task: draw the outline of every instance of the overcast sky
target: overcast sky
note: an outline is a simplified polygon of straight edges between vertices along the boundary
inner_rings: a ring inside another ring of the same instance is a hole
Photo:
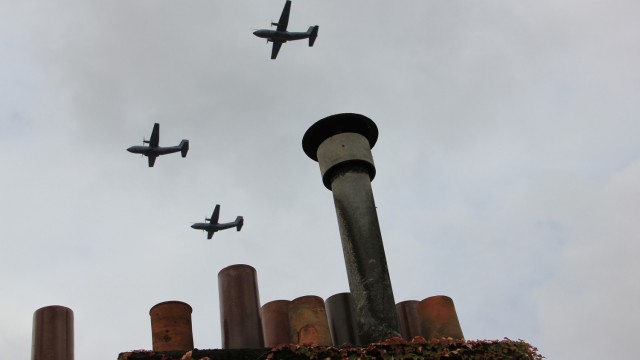
[[[633,359],[640,326],[640,141],[640,2],[628,0],[540,0],[430,1],[328,0],[294,1],[288,30],[303,31],[315,24],[321,26],[315,46],[309,49],[306,40],[284,44],[276,61],[270,60],[271,45],[252,35],[253,29],[266,27],[280,16],[284,0],[223,1],[219,0],[0,0],[0,348],[4,358],[23,359],[30,353],[33,312],[44,305],[65,305],[75,312],[76,358],[114,360],[119,352],[151,348],[149,309],[161,301],[178,300],[191,304],[196,348],[220,348],[217,272],[228,265],[246,263],[257,269],[261,303],[313,294],[325,298],[348,289],[332,195],[322,184],[318,165],[302,153],[301,136],[312,123],[334,113],[353,112],[369,116],[381,133],[372,154],[378,168],[373,187],[396,302],[444,294],[453,298],[466,339],[525,339],[551,359]],[[160,157],[151,169],[145,159],[124,150],[149,137],[154,122],[161,123],[160,144],[170,146],[189,138],[191,148],[185,160],[176,154]],[[215,204],[221,204],[221,222],[245,216],[245,228],[217,233],[211,241],[188,226],[209,216]]]

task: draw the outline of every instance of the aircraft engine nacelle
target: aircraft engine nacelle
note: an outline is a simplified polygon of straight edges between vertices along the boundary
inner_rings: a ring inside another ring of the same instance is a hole
[[[279,23],[271,22],[271,26],[277,26],[275,27],[279,26]]]
[[[209,218],[205,218],[206,223],[207,222],[210,222],[212,220]]]

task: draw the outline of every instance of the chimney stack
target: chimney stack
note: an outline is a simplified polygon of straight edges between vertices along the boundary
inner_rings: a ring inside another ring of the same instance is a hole
[[[360,342],[371,343],[400,335],[396,310],[371,184],[376,172],[371,152],[371,148],[375,145],[378,135],[377,125],[370,119],[360,114],[344,113],[330,116],[318,121],[307,130],[302,141],[303,150],[312,159],[319,163],[323,183],[333,194],[334,201],[345,260],[349,284],[356,316],[357,327],[360,332]]]
[[[336,346],[341,346],[347,344],[359,344],[357,325],[355,321],[353,310],[351,294],[346,292],[333,295],[325,300],[325,306],[333,344]]]
[[[192,350],[194,346],[192,330],[192,322],[191,318],[192,310],[191,306],[183,302],[177,301],[167,301],[154,305],[149,312],[151,320],[152,334],[152,341],[153,351],[177,351],[181,350],[185,351]]]
[[[260,314],[259,295],[256,270],[251,265],[237,264],[222,269],[218,274],[218,281],[220,308],[220,318],[222,330],[222,349],[262,348],[264,344]]]
[[[291,343],[290,337],[289,314],[289,310],[290,300],[276,300],[267,303],[262,306],[260,310],[264,343],[264,347],[275,347],[279,345]]]
[[[449,337],[455,339],[464,340],[464,336],[459,322],[453,301],[449,296],[439,295],[426,298],[418,303],[418,310],[421,332],[426,339],[443,338]]]
[[[31,360],[74,360],[74,317],[72,309],[62,306],[55,305],[41,308],[35,311],[33,318],[32,349]]]

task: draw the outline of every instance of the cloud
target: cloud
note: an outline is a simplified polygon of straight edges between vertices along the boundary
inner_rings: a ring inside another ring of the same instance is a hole
[[[320,2],[294,3],[290,26],[295,30],[320,24],[320,36],[312,49],[301,42],[285,43],[277,61],[269,60],[270,47],[251,35],[251,28],[264,27],[279,15],[281,2],[139,1],[63,1],[49,4],[34,0],[17,4],[1,2],[1,62],[0,158],[5,176],[0,177],[3,250],[0,265],[9,290],[3,300],[5,325],[0,331],[9,358],[29,351],[31,316],[41,305],[62,304],[75,309],[78,357],[102,347],[106,360],[121,351],[150,347],[148,309],[166,299],[186,301],[192,306],[196,347],[220,347],[216,273],[230,264],[247,263],[257,268],[262,302],[311,294],[326,297],[348,289],[331,193],[322,186],[318,166],[301,151],[301,137],[312,123],[336,112],[359,112],[374,119],[381,133],[373,152],[378,172],[373,185],[396,301],[419,299],[438,294],[453,296],[466,338],[525,338],[550,358],[585,350],[581,358],[625,357],[636,318],[630,309],[638,301],[636,233],[639,113],[635,2],[509,2],[495,0],[481,5],[458,1],[418,3]],[[184,138],[191,140],[188,158],[170,155],[159,158],[154,168],[124,150],[149,136],[153,122],[161,123],[161,145],[174,145]],[[221,220],[245,216],[244,230],[220,232],[210,242],[187,226],[209,215],[216,203],[222,204]]]
[[[632,341],[638,319],[637,313],[631,310],[640,298],[640,290],[634,280],[640,270],[636,260],[640,251],[637,222],[632,219],[639,209],[640,193],[636,185],[640,177],[640,163],[636,161],[621,171],[611,175],[604,184],[586,194],[589,198],[579,217],[569,213],[570,234],[567,244],[561,249],[561,260],[558,264],[558,270],[537,296],[540,304],[538,315],[541,325],[542,340],[549,352],[561,356],[596,358],[601,357],[628,357],[631,349],[619,345]],[[566,346],[582,341],[585,346]]]

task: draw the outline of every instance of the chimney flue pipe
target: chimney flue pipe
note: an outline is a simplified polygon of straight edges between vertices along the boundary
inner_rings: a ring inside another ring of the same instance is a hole
[[[357,327],[354,316],[351,295],[350,293],[339,293],[329,297],[325,301],[325,306],[333,344],[336,346],[341,346],[347,344],[359,344]]]
[[[220,308],[220,318],[222,330],[222,349],[262,348],[264,345],[260,313],[259,296],[256,270],[249,265],[237,264],[222,269],[218,275],[218,281]]]
[[[290,331],[290,338],[293,343],[301,345],[315,345],[328,346],[332,345],[331,336],[326,315],[325,305],[323,299],[317,296],[308,295],[300,297],[295,299],[290,302],[288,312]]]
[[[455,339],[464,340],[463,333],[457,315],[453,301],[449,296],[439,295],[426,298],[418,303],[418,314],[420,318],[420,326],[422,334],[427,340],[432,339],[449,337]]]
[[[151,319],[152,337],[152,345],[153,351],[185,351],[192,350],[194,346],[192,330],[192,320],[191,318],[192,310],[191,306],[183,302],[177,301],[166,301],[155,305],[150,309],[149,314]]]
[[[418,306],[419,302],[416,300],[407,300],[396,304],[396,308],[398,313],[400,329],[402,336],[405,340],[412,340],[414,337],[422,335],[420,327],[420,320],[418,314]]]
[[[35,311],[33,316],[32,343],[32,349],[31,360],[74,360],[74,317],[72,309],[62,306],[54,305],[41,308]]]
[[[276,300],[267,303],[262,306],[260,310],[264,343],[264,347],[275,347],[279,345],[293,343],[290,339],[289,310],[290,300]]]
[[[327,117],[313,124],[306,132],[302,141],[303,150],[311,159],[318,161],[324,185],[332,191],[333,195],[349,283],[361,342],[370,343],[400,335],[396,310],[371,184],[375,171],[371,150],[378,137],[377,127],[372,120],[360,114],[344,113]]]

